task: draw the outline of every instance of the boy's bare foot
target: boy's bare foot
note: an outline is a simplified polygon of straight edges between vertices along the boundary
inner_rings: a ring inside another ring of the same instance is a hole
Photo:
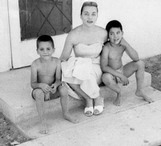
[[[40,126],[40,128],[39,133],[42,134],[48,134],[49,130],[47,125],[46,122],[42,122]]]
[[[79,120],[73,117],[68,114],[64,114],[64,119],[68,120],[70,122],[75,123],[73,124],[79,123]]]
[[[149,103],[155,102],[151,99],[151,98],[144,94],[143,91],[139,90],[137,90],[135,94],[137,94],[135,95],[139,97],[143,97],[143,99]]]
[[[119,93],[117,93],[117,97],[113,103],[114,105],[119,106],[121,105],[121,101],[120,100],[121,94]]]

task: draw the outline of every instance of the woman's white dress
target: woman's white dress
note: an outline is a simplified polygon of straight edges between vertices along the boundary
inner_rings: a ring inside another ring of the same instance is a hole
[[[70,57],[67,62],[62,62],[61,67],[62,65],[62,81],[66,83],[77,84],[79,84],[81,89],[90,97],[92,98],[96,98],[99,97],[100,93],[99,94],[100,89],[98,85],[101,81],[101,77],[102,73],[100,66],[100,54],[102,50],[103,43],[99,42],[97,43],[96,43],[88,45],[80,43],[75,46],[74,48],[74,52],[75,56],[74,57]],[[69,95],[75,98],[80,99],[78,95],[66,84],[64,85],[66,85],[68,89]]]

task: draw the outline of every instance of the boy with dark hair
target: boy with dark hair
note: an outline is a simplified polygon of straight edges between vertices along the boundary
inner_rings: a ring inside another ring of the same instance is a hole
[[[61,97],[61,102],[63,113],[64,118],[74,123],[76,122],[76,120],[69,116],[68,111],[66,111],[67,102],[68,98],[68,93],[65,87],[66,86],[62,86],[61,79],[61,61],[57,58],[52,56],[55,50],[54,45],[53,39],[49,36],[47,35],[43,35],[37,38],[37,52],[40,57],[38,59],[34,60],[31,66],[31,87],[33,88],[32,95],[33,99],[36,101],[36,105],[39,117],[40,117],[41,124],[40,133],[47,134],[48,130],[45,117],[44,116],[45,111],[44,106],[44,101],[51,99],[55,99],[56,98]]]
[[[106,29],[108,33],[108,40],[103,49],[101,57],[101,66],[103,73],[102,80],[105,85],[117,93],[117,97],[115,101],[114,102],[115,105],[120,105],[121,91],[120,87],[119,87],[118,83],[120,83],[123,85],[128,85],[129,83],[128,77],[130,77],[134,72],[136,75],[137,88],[135,94],[140,97],[141,97],[146,101],[150,103],[154,101],[145,94],[143,90],[144,72],[144,62],[140,60],[138,54],[127,42],[123,37],[123,31],[122,26],[120,22],[116,20],[112,20],[106,25]],[[125,65],[122,64],[122,56],[125,51],[128,55],[128,56],[133,60]]]

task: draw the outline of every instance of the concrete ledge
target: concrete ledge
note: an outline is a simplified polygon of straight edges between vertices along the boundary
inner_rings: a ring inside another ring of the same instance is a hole
[[[0,74],[0,109],[6,117],[8,117],[12,122],[17,123],[34,117],[37,116],[36,106],[35,105],[34,101],[31,96],[30,78],[30,68],[22,68],[24,69],[15,70],[3,73]],[[61,110],[59,99],[57,99],[47,102],[46,103],[46,107],[47,111],[50,111]],[[129,78],[130,82],[129,86],[125,87],[124,87],[122,95],[123,94],[124,95],[134,90],[135,90],[136,86],[135,76],[133,74],[133,76]],[[106,88],[101,88],[101,93],[105,98],[108,97],[112,94],[115,94],[110,90]],[[145,87],[147,87],[151,85],[151,76],[149,73],[145,73],[145,84],[144,82]],[[75,106],[78,106],[82,103],[76,100],[72,100],[70,104],[71,108]]]
[[[161,123],[160,125],[161,117],[161,110],[160,108],[161,104],[161,100],[157,100],[153,103],[149,104],[145,103],[139,106],[125,110],[121,112],[113,113],[108,113],[107,105],[103,114],[99,116],[86,117],[78,111],[74,111],[75,115],[81,116],[81,122],[77,124],[73,124],[64,120],[58,118],[54,118],[54,114],[48,116],[50,128],[49,135],[42,135],[38,134],[38,128],[34,128],[39,124],[37,123],[32,127],[33,121],[32,121],[31,125],[26,126],[26,133],[31,136],[35,135],[35,140],[30,141],[19,145],[22,146],[51,146],[56,145],[65,146],[69,145],[70,146],[100,146],[159,146],[161,143]],[[150,93],[152,97],[158,97],[161,95],[160,92],[155,91]],[[117,108],[113,106],[112,108]]]

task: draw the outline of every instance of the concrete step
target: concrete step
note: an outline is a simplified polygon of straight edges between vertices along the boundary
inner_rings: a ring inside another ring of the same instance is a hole
[[[97,145],[106,146],[104,145],[117,146],[138,146],[152,144],[156,143],[159,140],[161,143],[161,136],[160,138],[161,131],[161,127],[160,123],[161,117],[161,108],[160,110],[161,102],[161,92],[150,87],[146,87],[144,90],[155,102],[149,104],[140,98],[136,97],[134,93],[130,93],[127,97],[123,97],[121,104],[121,106],[115,106],[109,98],[105,98],[105,106],[104,111],[101,115],[97,116],[87,117],[83,114],[84,107],[81,105],[76,108],[71,108],[70,111],[71,115],[78,118],[80,122],[78,124],[74,124],[63,119],[61,110],[50,111],[46,113],[47,124],[49,128],[49,133],[46,135],[40,134],[39,131],[40,123],[37,117],[18,123],[17,125],[26,135],[36,140],[21,145],[28,146],[32,145],[37,146],[42,145],[47,146],[58,145],[62,146],[71,145],[78,145],[82,146]]]
[[[135,108],[113,114],[105,112],[100,116],[95,116],[88,118],[85,122],[85,120],[77,124],[73,124],[62,120],[61,121],[53,120],[56,122],[51,123],[50,129],[50,133],[48,135],[42,136],[34,140],[18,145],[21,146],[60,146],[117,146],[157,146],[161,145],[161,123],[160,125],[161,117],[161,109],[160,111],[161,104],[161,100],[159,100],[151,104],[148,104],[136,107]],[[35,128],[29,132],[34,135]],[[160,96],[160,94],[155,94],[155,96]]]
[[[12,122],[17,123],[33,118],[37,116],[37,112],[36,108],[35,103],[31,96],[31,92],[32,90],[30,86],[30,67],[26,68],[11,71],[2,73],[0,73],[0,109],[6,117],[8,117]],[[57,99],[50,101],[46,102],[46,110],[49,111],[53,112],[57,111],[61,111],[60,103],[59,99]],[[136,85],[135,78],[134,74],[133,76],[129,78],[130,82],[129,86],[123,88],[122,96],[128,95],[128,93],[134,92]],[[110,90],[103,87],[101,90],[101,94],[106,98],[115,96],[113,91]],[[149,73],[145,73],[145,81],[144,86],[148,88],[151,84],[151,76]],[[81,102],[76,100],[71,99],[71,100],[70,104],[71,108],[77,107],[81,105]]]

